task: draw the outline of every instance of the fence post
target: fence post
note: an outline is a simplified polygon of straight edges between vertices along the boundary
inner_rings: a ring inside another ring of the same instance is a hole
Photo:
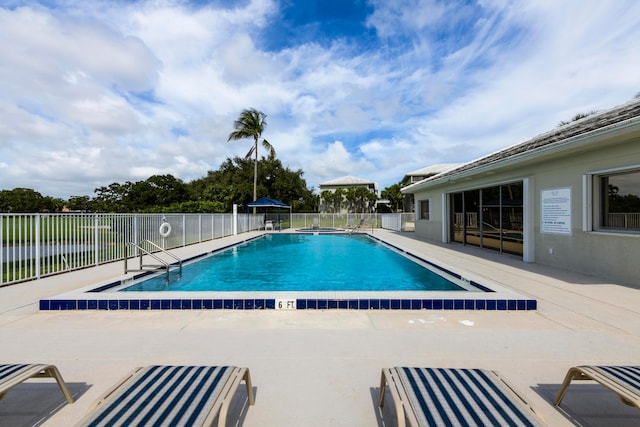
[[[237,235],[238,217],[238,206],[237,204],[233,204],[233,216],[232,225],[233,235]]]
[[[40,239],[41,233],[40,225],[41,219],[41,215],[36,213],[35,218],[36,222],[35,227],[35,260],[36,258],[35,267],[36,268],[35,275],[36,279],[40,279],[40,270],[41,238]]]
[[[8,250],[8,245],[4,245],[4,239],[3,232],[5,220],[5,216],[2,214],[0,214],[0,285],[4,283],[4,258],[5,246]]]
[[[133,231],[134,235],[133,236],[133,240],[136,244],[136,246],[139,242],[138,233],[138,215],[134,213],[133,218],[133,226],[134,224]],[[135,250],[137,257],[137,247]],[[129,242],[124,241],[125,245]]]
[[[94,265],[99,265],[99,226],[98,215],[96,212],[94,215]]]

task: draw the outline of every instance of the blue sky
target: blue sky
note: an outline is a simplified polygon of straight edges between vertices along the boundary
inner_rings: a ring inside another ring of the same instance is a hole
[[[264,136],[274,145],[279,159],[292,170],[302,169],[309,187],[346,175],[378,181],[380,189],[400,181],[405,173],[434,164],[466,162],[546,132],[581,112],[604,110],[631,100],[640,90],[640,2],[620,0],[506,1],[370,0],[104,1],[0,1],[0,188],[28,187],[50,196],[94,195],[94,189],[115,182],[143,180],[154,174],[171,174],[186,181],[204,176],[227,158],[246,154],[251,141],[226,142],[236,116],[247,107],[266,112],[268,125]]]

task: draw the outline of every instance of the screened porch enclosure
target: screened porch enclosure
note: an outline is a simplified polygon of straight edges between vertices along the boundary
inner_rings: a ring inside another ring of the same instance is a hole
[[[523,256],[523,182],[517,182],[508,184],[471,190],[450,194],[451,218],[450,240],[456,242]]]

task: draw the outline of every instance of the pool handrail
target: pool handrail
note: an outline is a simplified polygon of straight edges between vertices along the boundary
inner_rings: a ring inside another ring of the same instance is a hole
[[[142,240],[139,244],[134,242],[127,242],[127,248],[132,246],[139,250],[139,268],[136,270],[128,268],[128,257],[125,253],[124,262],[124,273],[126,274],[132,271],[144,271],[144,267],[165,268],[166,270],[166,280],[169,281],[170,268],[172,264],[162,259],[150,251],[141,246],[141,245],[146,243],[149,244],[163,253],[173,258],[177,261],[179,269],[179,275],[182,276],[182,260],[174,254],[170,253],[170,252],[149,240]],[[143,265],[143,255],[145,254],[150,256],[160,263],[160,265]]]

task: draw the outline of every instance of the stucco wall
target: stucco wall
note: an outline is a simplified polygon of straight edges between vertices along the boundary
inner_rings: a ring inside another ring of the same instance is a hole
[[[438,242],[442,241],[442,194],[486,187],[528,178],[531,190],[533,203],[529,212],[533,222],[532,233],[535,262],[581,272],[619,282],[640,285],[640,269],[638,264],[640,257],[640,235],[635,235],[593,231],[583,232],[583,211],[587,209],[583,189],[583,175],[623,167],[640,166],[640,138],[636,135],[629,139],[567,150],[561,154],[542,155],[521,163],[472,175],[442,183],[427,190],[422,190],[415,193],[416,207],[422,199],[429,199],[431,206],[431,221],[416,220],[416,234]],[[541,233],[541,190],[571,188],[571,235],[564,235]],[[598,206],[598,199],[594,196],[594,209]]]
[[[548,160],[535,168],[534,218],[535,254],[537,263],[555,266],[594,275],[613,280],[640,285],[640,270],[638,266],[640,251],[640,235],[593,231],[589,232],[583,231],[583,214],[586,209],[591,209],[587,205],[586,195],[583,189],[583,175],[610,169],[640,165],[640,140],[636,139],[626,144],[579,153],[560,159]],[[572,212],[571,236],[541,233],[540,220],[541,190],[570,186],[572,198],[571,208]],[[598,208],[598,197],[593,195],[593,210]]]

